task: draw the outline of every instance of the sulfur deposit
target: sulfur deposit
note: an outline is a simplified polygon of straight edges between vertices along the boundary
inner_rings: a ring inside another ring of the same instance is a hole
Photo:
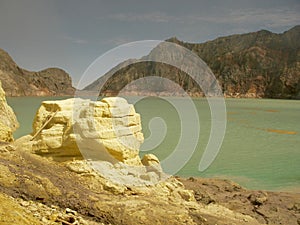
[[[125,99],[117,97],[105,98],[100,101],[94,101],[87,99],[76,98],[57,101],[44,101],[36,114],[33,124],[33,132],[29,141],[24,143],[22,148],[27,148],[33,153],[49,157],[57,161],[65,161],[70,164],[70,167],[74,167],[72,160],[87,160],[91,166],[103,176],[116,183],[130,185],[151,185],[167,177],[162,171],[159,161],[154,155],[148,154],[141,160],[139,156],[139,149],[144,139],[141,124],[140,114],[136,113],[133,105],[128,103]]]
[[[0,141],[6,142],[10,142],[13,141],[13,137],[12,134],[19,126],[17,119],[12,109],[7,103],[4,90],[3,91],[1,84],[1,80],[0,83]]]
[[[102,159],[103,155],[111,156],[109,161],[119,161],[131,165],[140,165],[140,161],[138,155],[140,145],[143,141],[143,136],[141,129],[140,115],[135,112],[133,105],[127,103],[126,99],[118,98],[107,98],[100,101],[93,101],[85,99],[70,99],[58,101],[44,101],[38,111],[34,120],[33,129],[34,141],[32,147],[33,153],[46,154],[55,157],[78,157],[82,155],[88,159],[97,160]]]

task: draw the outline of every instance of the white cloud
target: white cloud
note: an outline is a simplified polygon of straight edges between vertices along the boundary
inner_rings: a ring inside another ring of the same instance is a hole
[[[176,20],[176,17],[165,14],[167,13],[161,12],[150,12],[148,13],[124,13],[114,14],[109,17],[112,19],[114,19],[119,21],[138,22],[147,22],[164,23]]]
[[[286,7],[265,9],[257,8],[252,8],[235,10],[228,13],[223,12],[217,15],[213,15],[203,16],[195,15],[186,16],[188,17],[182,21],[193,23],[202,22],[206,22],[220,24],[243,25],[244,27],[248,25],[255,24],[259,24],[267,26],[271,28],[286,26],[292,26],[300,23],[300,16],[299,12],[300,10],[300,5],[293,8]]]
[[[135,41],[131,38],[127,37],[128,38],[124,37],[114,37],[116,38],[112,38],[108,40],[107,39],[107,44],[114,44],[112,45],[117,46],[131,42]]]
[[[63,36],[63,39],[72,42],[70,43],[79,44],[86,44],[89,42],[86,40],[82,39],[69,36]]]
[[[258,25],[272,28],[285,27],[300,24],[300,4],[297,4],[292,7],[285,6],[269,8],[247,8],[232,10],[225,8],[223,11],[222,9],[217,13],[201,13],[197,14],[193,13],[184,15],[184,14],[176,16],[168,14],[164,12],[135,13],[124,13],[114,14],[108,17],[111,19],[119,21],[136,22],[144,22],[163,23],[174,22],[183,25],[188,25],[192,26],[198,23],[206,23],[234,25],[236,26],[241,25],[245,27],[248,25]]]
[[[243,23],[247,24],[252,23],[259,23],[273,27],[289,26],[293,25],[298,24],[300,23],[300,16],[299,12],[300,10],[300,6],[293,8],[283,7],[279,8],[261,9],[251,9],[236,11],[232,12],[229,18],[229,20],[235,23]]]

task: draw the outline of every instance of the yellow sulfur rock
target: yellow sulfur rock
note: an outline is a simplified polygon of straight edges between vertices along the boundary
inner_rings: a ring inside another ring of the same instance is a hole
[[[15,130],[19,127],[19,124],[15,115],[12,109],[7,103],[4,90],[3,91],[1,84],[1,80],[0,82],[0,141],[9,142],[13,141],[13,137],[12,135]]]
[[[70,157],[79,157],[82,155],[87,158],[93,160],[104,158],[107,160],[109,154],[112,159],[131,165],[141,165],[139,154],[139,148],[144,139],[143,138],[140,115],[136,113],[133,105],[127,103],[125,99],[117,97],[105,98],[100,101],[93,101],[86,99],[69,99],[58,101],[44,101],[36,114],[33,126],[33,138],[32,151],[39,154],[46,154],[53,157],[59,156]]]

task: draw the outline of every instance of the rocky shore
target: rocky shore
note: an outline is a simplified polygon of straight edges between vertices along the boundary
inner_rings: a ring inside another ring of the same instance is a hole
[[[0,153],[0,224],[30,225],[35,224],[61,224],[65,225],[80,224],[130,225],[135,224],[202,224],[206,225],[219,224],[300,224],[300,194],[294,193],[278,193],[259,191],[249,191],[236,184],[229,181],[197,178],[186,179],[169,176],[163,172],[159,160],[153,155],[149,154],[140,159],[139,154],[139,147],[143,140],[143,135],[141,131],[140,116],[135,112],[134,107],[121,98],[105,98],[100,101],[94,101],[79,99],[70,99],[59,101],[45,101],[38,110],[33,125],[33,133],[16,140],[1,140]],[[0,117],[3,121],[14,116],[13,111],[9,110],[6,117]],[[6,101],[0,101],[0,108],[8,107]]]

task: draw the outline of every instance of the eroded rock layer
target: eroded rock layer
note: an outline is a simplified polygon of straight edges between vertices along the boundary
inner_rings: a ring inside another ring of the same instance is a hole
[[[7,103],[5,96],[5,92],[2,88],[1,80],[0,82],[0,141],[5,142],[9,142],[13,141],[13,133],[19,126],[17,119],[12,109]]]

